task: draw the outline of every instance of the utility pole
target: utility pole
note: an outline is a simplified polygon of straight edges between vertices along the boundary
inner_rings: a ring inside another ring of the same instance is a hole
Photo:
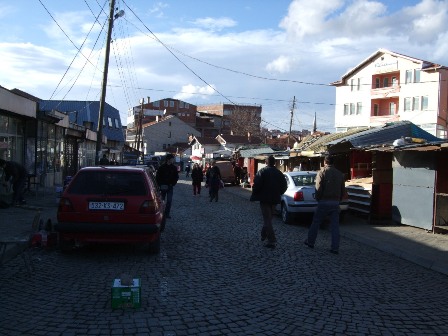
[[[98,165],[99,163],[102,150],[103,124],[104,114],[104,109],[106,93],[107,82],[109,61],[110,49],[111,38],[114,16],[115,0],[110,0],[110,8],[108,30],[107,35],[104,66],[101,96],[98,119],[97,132],[96,151],[95,164]]]
[[[138,152],[138,154],[137,161],[140,156],[141,155],[143,161],[144,157],[143,153],[141,153],[140,152],[140,148],[143,147],[143,129],[142,127],[143,115],[144,99],[143,97],[140,101],[141,105],[141,108],[138,115],[136,131],[136,148]],[[149,102],[149,97],[148,99],[148,104]]]
[[[290,124],[289,133],[288,137],[287,146],[290,147],[290,141],[292,129],[293,116],[295,107],[295,95],[293,98],[293,102],[292,107],[290,113],[291,111],[291,115]]]

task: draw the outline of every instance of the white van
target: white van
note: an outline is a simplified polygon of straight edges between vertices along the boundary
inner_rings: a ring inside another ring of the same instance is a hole
[[[215,165],[220,169],[220,171],[221,177],[223,182],[229,184],[234,184],[235,182],[235,177],[232,163],[229,161],[216,161]]]

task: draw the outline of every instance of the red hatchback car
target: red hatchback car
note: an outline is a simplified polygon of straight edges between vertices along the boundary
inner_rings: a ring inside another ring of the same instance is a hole
[[[151,172],[144,168],[120,166],[100,166],[82,168],[73,178],[63,193],[59,203],[55,228],[59,235],[59,243],[61,250],[70,250],[76,245],[87,243],[149,243],[150,253],[156,253],[160,252],[160,234],[164,230],[165,222],[164,211],[165,205],[154,177]]]

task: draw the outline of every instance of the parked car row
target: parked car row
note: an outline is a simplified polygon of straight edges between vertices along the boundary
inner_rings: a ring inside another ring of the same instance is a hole
[[[60,250],[69,251],[75,246],[90,243],[142,243],[149,244],[150,253],[158,253],[160,249],[160,236],[164,229],[166,219],[164,215],[165,204],[163,200],[153,172],[150,168],[143,166],[99,166],[83,168],[70,180],[61,197],[57,213],[58,223],[54,226],[59,235]],[[277,209],[284,223],[290,223],[296,215],[306,213],[313,214],[317,206],[315,184],[317,172],[313,171],[296,171],[283,173],[287,183],[287,190],[281,197],[281,202]],[[348,210],[348,200],[344,199],[340,206],[341,214]]]

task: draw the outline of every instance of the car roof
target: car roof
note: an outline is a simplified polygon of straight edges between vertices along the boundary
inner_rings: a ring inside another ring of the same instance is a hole
[[[104,171],[123,172],[137,172],[144,171],[145,167],[125,166],[92,166],[88,167],[84,167],[79,170],[82,171]]]
[[[315,175],[318,173],[315,171],[298,171],[294,172],[286,172],[283,174],[290,176],[307,175]]]

